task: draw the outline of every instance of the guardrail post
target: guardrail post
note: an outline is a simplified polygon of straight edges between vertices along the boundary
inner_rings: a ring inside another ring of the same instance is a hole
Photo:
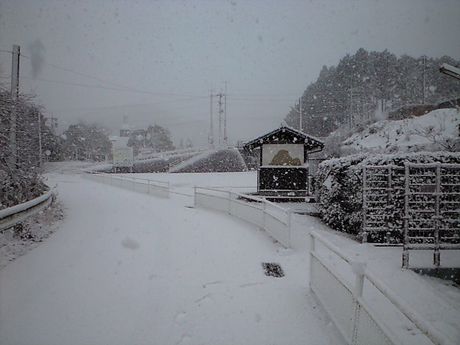
[[[361,305],[360,307],[359,299],[363,293],[364,281],[365,275],[366,263],[360,262],[352,262],[351,264],[353,272],[355,273],[355,284],[353,292],[353,302],[354,306],[353,321],[352,344],[357,344],[357,340],[359,324],[360,311]]]

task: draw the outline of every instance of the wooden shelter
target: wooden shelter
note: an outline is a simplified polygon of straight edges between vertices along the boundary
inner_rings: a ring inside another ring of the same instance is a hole
[[[285,126],[279,128],[248,142],[244,145],[244,149],[251,152],[259,149],[260,166],[258,173],[258,193],[266,195],[292,196],[293,195],[308,195],[308,165],[306,164],[309,154],[320,151],[324,148],[324,143],[317,139],[291,127]]]

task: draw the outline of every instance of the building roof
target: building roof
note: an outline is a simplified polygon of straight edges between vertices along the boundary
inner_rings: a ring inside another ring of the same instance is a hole
[[[318,139],[312,136],[308,135],[303,132],[288,126],[282,125],[282,126],[270,132],[252,140],[244,144],[244,149],[251,151],[252,150],[264,144],[297,144],[304,143],[305,150],[308,151],[316,150],[321,151],[324,146],[324,143]]]

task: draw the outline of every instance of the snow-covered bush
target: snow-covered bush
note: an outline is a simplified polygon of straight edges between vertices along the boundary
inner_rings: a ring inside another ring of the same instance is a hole
[[[47,190],[47,186],[42,182],[41,177],[38,173],[32,171],[28,171],[20,169],[19,168],[13,171],[10,171],[0,164],[0,209],[6,208],[25,202],[41,195]]]
[[[193,173],[216,172],[238,172],[247,170],[244,160],[237,149],[222,149],[212,152],[206,152],[200,155],[198,155],[182,162],[169,171],[179,173]]]
[[[21,96],[17,100],[11,97],[10,93],[0,88],[0,209],[6,208],[32,199],[42,194],[47,188],[41,180],[39,172],[39,150],[38,119],[43,120],[40,108],[31,102],[30,98]],[[10,138],[11,121],[13,110],[16,115],[16,149],[14,154],[11,148]]]
[[[368,155],[362,154],[327,160],[323,162],[319,165],[316,189],[322,219],[329,225],[336,230],[357,235],[359,234],[362,228],[362,222],[363,218],[362,209],[363,205],[362,196],[362,190],[363,182],[362,177],[363,167],[367,165],[391,165],[403,167],[405,162],[420,163],[432,163],[436,162],[445,163],[453,163],[460,164],[460,153],[440,152],[421,152],[417,153],[403,153],[392,155]],[[395,228],[401,227],[403,216],[403,207],[397,208],[400,212],[393,215],[391,221],[396,224]],[[395,203],[401,202],[403,195],[398,195],[395,200]],[[377,242],[384,240],[381,238],[371,238],[368,240]],[[392,234],[397,242],[401,234]],[[395,182],[403,184],[403,180]]]

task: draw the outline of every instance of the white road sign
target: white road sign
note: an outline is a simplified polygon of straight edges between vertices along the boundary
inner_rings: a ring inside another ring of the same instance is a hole
[[[133,155],[133,148],[131,147],[114,147],[113,150],[113,166],[118,167],[132,167],[134,162]]]

